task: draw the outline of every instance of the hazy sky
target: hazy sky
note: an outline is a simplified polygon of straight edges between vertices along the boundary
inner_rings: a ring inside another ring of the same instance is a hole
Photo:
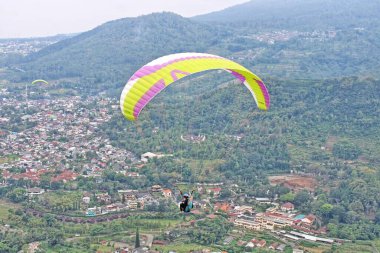
[[[171,11],[187,17],[219,10],[241,3],[248,1],[246,0],[0,0],[0,38],[30,37],[52,35],[66,33],[73,33],[86,31],[108,21],[125,17],[133,17],[154,12]]]

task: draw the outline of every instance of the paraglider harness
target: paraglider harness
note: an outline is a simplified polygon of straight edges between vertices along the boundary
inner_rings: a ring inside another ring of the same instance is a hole
[[[186,193],[183,194],[181,190],[180,189],[180,194],[182,197],[182,202],[180,204],[180,211],[182,212],[189,213],[190,211],[193,207],[193,201],[192,203],[193,198],[192,196],[194,191],[193,189],[190,195]]]

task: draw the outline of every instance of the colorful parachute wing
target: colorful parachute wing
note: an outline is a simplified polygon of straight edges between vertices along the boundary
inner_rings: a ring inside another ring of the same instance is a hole
[[[48,82],[42,79],[36,79],[38,80],[34,80],[31,84],[42,83],[48,84]]]
[[[250,91],[259,109],[265,110],[269,109],[270,103],[270,99],[269,94],[262,80],[246,68],[237,63],[219,56],[209,54],[197,53],[181,53],[179,54],[174,54],[161,57],[147,64],[134,73],[125,86],[122,92],[120,100],[120,105],[123,115],[128,119],[133,121],[137,119],[141,111],[149,102],[149,101],[170,84],[188,75],[208,70],[221,69],[228,71],[243,83]]]

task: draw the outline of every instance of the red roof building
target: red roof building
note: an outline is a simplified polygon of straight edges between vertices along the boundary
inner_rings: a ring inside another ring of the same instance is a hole
[[[7,170],[3,170],[2,172],[2,176],[4,179],[8,179],[11,178],[12,174]]]
[[[163,189],[162,192],[165,198],[170,198],[172,195],[172,191],[169,189]]]
[[[266,243],[266,241],[264,240],[260,240],[259,242],[255,244],[256,246],[261,248],[264,247],[265,247]]]
[[[306,223],[310,225],[311,225],[315,222],[316,218],[316,216],[312,214],[310,214],[308,215],[302,219],[302,222]]]
[[[232,208],[229,203],[225,202],[219,202],[215,203],[214,207],[214,211],[218,211],[227,212],[232,209]]]
[[[207,191],[210,195],[211,191],[214,195],[215,196],[219,196],[222,189],[219,187],[214,187],[216,188],[211,188],[207,189]]]
[[[11,178],[15,180],[19,180],[21,179],[35,181],[39,181],[41,175],[47,172],[47,170],[43,169],[37,171],[35,170],[27,169],[26,172],[18,174],[13,174],[15,175],[9,174],[7,174],[7,176],[11,175]],[[5,179],[4,175],[3,176]]]
[[[293,206],[295,205],[289,202],[287,202],[281,205],[281,210],[284,211],[293,211],[295,207]]]
[[[69,181],[75,180],[78,176],[78,174],[68,170],[65,170],[60,174],[53,178],[52,179],[51,181],[54,182],[63,181],[65,183]]]

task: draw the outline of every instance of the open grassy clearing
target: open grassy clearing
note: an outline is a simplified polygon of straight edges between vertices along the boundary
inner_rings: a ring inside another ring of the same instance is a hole
[[[201,181],[206,179],[211,176],[213,177],[211,178],[217,178],[221,176],[220,172],[216,170],[217,167],[222,164],[226,162],[225,161],[220,159],[210,160],[206,160],[188,159],[184,159],[180,161],[183,163],[186,163],[190,168],[192,172],[193,175],[197,175],[197,176]]]
[[[106,221],[95,224],[77,224],[67,223],[64,225],[64,229],[67,233],[72,235],[78,233],[82,236],[80,237],[89,236],[92,229],[96,227],[102,226],[103,231],[96,236],[111,240],[114,239],[114,236],[121,235],[130,234],[135,232],[136,225],[137,223],[141,233],[154,234],[158,234],[167,229],[171,227],[175,227],[182,222],[182,219],[148,219],[144,218],[138,219],[129,218],[125,219],[121,219],[112,221],[111,223]],[[122,228],[121,231],[114,232],[110,233],[108,232],[117,227]],[[106,235],[112,237],[105,237]]]
[[[21,206],[17,204],[9,202],[4,200],[0,200],[0,220],[7,221],[9,212],[10,209],[15,210],[19,209]]]
[[[378,239],[373,241],[372,240],[372,245],[375,249],[376,250],[380,252],[380,239]]]
[[[163,251],[163,253],[167,253],[170,251],[174,251],[178,253],[187,253],[193,250],[199,250],[206,249],[213,250],[217,250],[217,249],[207,246],[203,246],[195,244],[186,244],[177,242],[177,243],[172,244],[163,246],[154,245],[152,248],[152,249],[156,249],[160,251]]]
[[[292,144],[288,144],[287,147],[289,153],[291,158],[291,161],[296,164],[300,163],[299,162],[307,160],[308,161],[311,155],[311,151],[306,149],[304,148],[306,147],[297,146]]]
[[[359,253],[357,252],[364,253],[370,253],[374,252],[370,241],[364,241],[362,242],[358,241],[354,243],[345,243],[342,245],[337,247],[337,250],[334,252],[341,253]]]
[[[302,246],[301,248],[308,252],[313,253],[322,253],[326,251],[331,249],[331,245],[319,244],[314,247]]]

